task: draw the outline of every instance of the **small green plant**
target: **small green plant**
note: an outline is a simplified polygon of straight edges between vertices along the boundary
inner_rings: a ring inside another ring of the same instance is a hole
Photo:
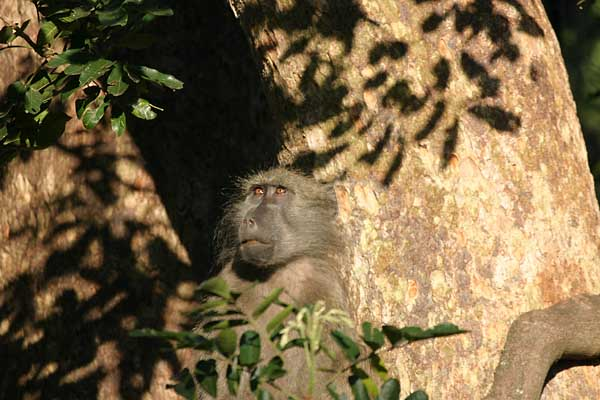
[[[228,392],[232,398],[250,391],[259,399],[283,398],[297,400],[301,398],[298,394],[288,392],[277,384],[277,380],[287,374],[284,363],[284,353],[295,347],[303,349],[309,374],[308,398],[325,398],[326,393],[315,393],[315,379],[320,372],[327,372],[327,395],[334,400],[350,399],[343,388],[336,388],[333,383],[340,375],[346,376],[354,400],[398,400],[400,395],[400,385],[398,380],[390,377],[380,354],[420,340],[457,334],[465,332],[452,324],[445,323],[426,330],[416,327],[397,327],[385,324],[380,330],[367,322],[362,324],[360,335],[351,334],[340,329],[333,329],[329,334],[332,340],[327,340],[328,327],[351,328],[352,323],[348,315],[339,310],[326,308],[322,302],[300,308],[285,303],[280,300],[283,289],[275,290],[262,301],[250,315],[245,315],[236,304],[241,293],[231,292],[225,281],[218,277],[205,281],[198,290],[199,294],[211,297],[190,315],[202,321],[195,332],[175,332],[147,329],[131,331],[133,337],[160,338],[172,342],[177,349],[190,348],[206,353],[191,372],[186,368],[180,374],[176,382],[169,386],[188,400],[196,399],[195,379],[202,391],[216,398],[219,378],[226,379]],[[319,365],[317,355],[322,353],[333,359],[336,349],[343,354],[348,363],[333,370],[326,370]],[[272,346],[277,355],[268,360],[261,358],[261,338],[259,332],[265,332],[270,336],[266,343]],[[270,307],[279,307],[280,311],[264,326],[259,326],[255,320]],[[408,395],[407,400],[421,400],[429,398],[422,390]],[[219,377],[218,364],[227,366],[224,376]],[[361,368],[366,363],[371,368]],[[371,371],[376,376],[371,376],[367,371]],[[383,382],[379,387],[375,381]],[[330,348],[333,343],[338,349]],[[248,387],[242,387],[246,381]]]
[[[13,157],[21,149],[42,149],[55,143],[62,134],[69,117],[64,114],[64,104],[77,92],[76,113],[86,129],[92,129],[105,118],[107,109],[111,108],[110,127],[119,136],[125,131],[129,116],[150,120],[157,116],[156,110],[162,110],[147,99],[152,86],[160,86],[175,90],[183,88],[183,83],[172,76],[149,67],[131,62],[131,51],[150,47],[158,39],[147,30],[157,18],[171,16],[174,12],[157,0],[33,0],[41,23],[35,40],[25,32],[31,20],[18,24],[0,19],[4,26],[0,30],[0,51],[6,51],[18,47],[31,49],[41,60],[41,64],[34,72],[22,80],[14,82],[8,87],[6,98],[0,106],[0,166]]]

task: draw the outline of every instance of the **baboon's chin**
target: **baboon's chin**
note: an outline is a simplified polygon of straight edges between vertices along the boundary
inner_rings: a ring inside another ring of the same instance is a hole
[[[258,267],[265,267],[270,266],[273,255],[273,247],[271,244],[267,244],[255,241],[244,242],[240,247],[240,256],[243,261],[250,264],[254,265]]]

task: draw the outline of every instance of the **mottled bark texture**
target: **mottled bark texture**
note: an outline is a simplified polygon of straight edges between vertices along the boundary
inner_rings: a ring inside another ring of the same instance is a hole
[[[118,139],[106,126],[87,133],[76,120],[70,121],[59,145],[39,152],[23,153],[0,172],[0,399],[174,399],[174,391],[164,388],[181,366],[174,354],[160,350],[158,342],[130,338],[127,332],[136,327],[181,330],[183,317],[180,311],[190,309],[190,295],[210,267],[211,240],[224,186],[235,176],[273,161],[277,140],[264,134],[268,119],[258,76],[243,35],[227,4],[219,0],[205,0],[200,8],[195,0],[174,1],[175,16],[158,21],[152,30],[160,40],[147,52],[137,52],[131,56],[141,64],[156,67],[185,81],[185,90],[163,94],[152,102],[166,108],[154,122],[138,123],[131,118],[130,132]],[[0,52],[0,90],[31,69],[27,54],[13,49]],[[36,17],[31,2],[23,0],[0,0],[0,16],[10,23]],[[35,22],[28,31],[35,35]]]
[[[279,155],[280,162],[310,169],[320,179],[339,178],[338,195],[340,214],[353,257],[346,274],[359,320],[425,326],[451,320],[471,333],[414,345],[387,357],[402,382],[403,394],[418,388],[426,389],[434,399],[479,398],[488,393],[510,323],[525,312],[546,307],[581,293],[600,293],[599,215],[585,149],[558,44],[539,0],[388,1],[384,0],[228,0],[249,38],[268,90],[268,101],[284,133],[284,149]],[[543,399],[600,398],[600,367],[587,366],[560,372],[545,387]]]

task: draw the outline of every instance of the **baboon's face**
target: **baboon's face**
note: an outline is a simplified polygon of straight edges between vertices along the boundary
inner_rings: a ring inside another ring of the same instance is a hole
[[[293,232],[289,211],[294,201],[294,192],[288,188],[280,185],[264,184],[259,184],[251,187],[245,199],[241,208],[242,217],[239,229],[239,254],[242,260],[256,266],[270,266],[288,261],[289,253],[286,249],[285,243],[289,241]]]

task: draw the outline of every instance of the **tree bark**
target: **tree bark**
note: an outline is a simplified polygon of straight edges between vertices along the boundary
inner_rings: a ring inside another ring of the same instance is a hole
[[[269,104],[284,133],[284,149],[279,155],[279,162],[311,170],[319,180],[337,179],[340,214],[353,257],[345,272],[359,320],[408,325],[431,325],[448,320],[470,330],[470,334],[418,344],[388,357],[401,381],[404,394],[422,387],[434,398],[481,398],[488,391],[510,323],[524,312],[549,306],[578,294],[600,292],[599,212],[586,159],[586,152],[559,47],[540,1],[515,0],[439,2],[417,1],[228,0],[249,38],[267,88]],[[547,385],[544,399],[600,398],[600,369],[585,366],[560,373]]]

